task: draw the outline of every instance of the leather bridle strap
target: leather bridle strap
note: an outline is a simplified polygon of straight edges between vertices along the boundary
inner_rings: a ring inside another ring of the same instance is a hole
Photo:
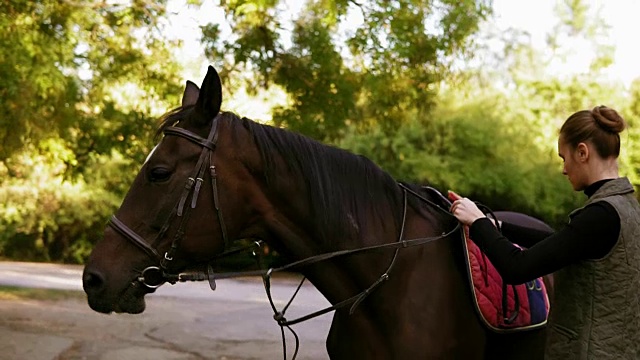
[[[203,147],[202,151],[192,174],[188,179],[176,209],[176,216],[181,217],[180,223],[170,247],[161,262],[161,268],[167,270],[168,262],[173,260],[173,257],[177,250],[183,238],[191,209],[195,209],[199,195],[204,176],[205,168],[205,162],[211,162],[211,155],[215,147],[215,142],[213,141],[217,134],[217,117],[212,121],[212,126],[207,139],[205,139],[189,131],[175,127],[168,127],[165,131],[165,135],[172,135],[182,137]],[[185,210],[185,206],[191,193],[191,204]],[[225,239],[225,247],[226,245],[226,237]]]
[[[159,253],[153,248],[140,236],[136,233],[130,229],[123,223],[113,215],[110,220],[111,227],[124,237],[130,240],[134,244],[150,256],[158,260],[160,257]]]
[[[215,150],[216,145],[212,138],[212,134],[217,132],[217,116],[213,121],[212,127],[208,138],[205,139],[189,131],[182,128],[172,126],[168,127],[164,130],[164,135],[169,135],[180,136],[201,146],[207,148],[212,151]]]
[[[228,241],[226,231],[219,204],[216,173],[213,164],[213,155],[218,137],[218,116],[212,122],[210,131],[206,139],[185,129],[173,126],[167,127],[164,131],[165,136],[178,136],[197,144],[203,148],[192,174],[185,182],[185,186],[177,203],[154,241],[150,244],[141,236],[127,226],[114,215],[108,224],[121,235],[127,239],[151,257],[155,258],[159,263],[160,267],[151,266],[143,271],[139,280],[149,287],[156,287],[156,284],[150,285],[146,283],[144,277],[148,269],[162,271],[164,279],[170,278],[166,272],[168,266],[183,239],[191,208],[195,209],[206,169],[209,166],[211,177],[214,202],[226,249]],[[169,250],[162,256],[155,249],[170,226],[173,218],[178,216],[181,220]],[[187,207],[187,200],[191,194],[191,202]]]
[[[215,165],[211,165],[214,163],[210,159],[210,171],[212,190],[214,202],[214,207],[215,207],[225,246],[226,250],[229,246],[229,240],[227,235],[226,226],[222,214],[220,206],[218,193],[217,186],[217,174]]]

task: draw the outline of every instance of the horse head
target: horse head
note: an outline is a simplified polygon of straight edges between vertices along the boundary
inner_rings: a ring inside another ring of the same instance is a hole
[[[144,296],[166,281],[166,274],[177,273],[191,264],[207,261],[223,250],[228,239],[239,235],[240,225],[228,219],[246,219],[249,214],[243,211],[239,195],[230,191],[242,181],[236,176],[225,176],[239,168],[227,160],[237,155],[228,145],[229,138],[223,135],[225,125],[220,112],[222,90],[219,74],[211,66],[200,88],[192,82],[187,82],[180,107],[166,115],[160,130],[165,134],[141,168],[117,212],[110,221],[101,240],[95,246],[84,269],[83,284],[91,309],[105,313],[116,312],[139,313],[145,310]],[[224,206],[224,214],[219,210]]]

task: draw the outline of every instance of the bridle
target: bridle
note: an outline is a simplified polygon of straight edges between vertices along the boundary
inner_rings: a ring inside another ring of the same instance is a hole
[[[136,281],[150,289],[157,288],[165,282],[175,283],[177,281],[183,281],[179,274],[170,274],[169,265],[176,253],[184,237],[191,210],[195,209],[203,182],[205,172],[208,168],[211,178],[211,183],[214,203],[221,232],[226,249],[229,242],[227,235],[226,228],[219,205],[216,168],[212,160],[218,137],[218,131],[219,115],[213,119],[208,137],[204,138],[192,132],[172,125],[164,129],[164,135],[181,137],[201,146],[202,150],[192,174],[186,181],[179,200],[153,242],[149,244],[145,239],[127,226],[113,214],[108,225],[139,248],[156,261],[158,265],[153,265],[144,269]],[[161,256],[156,249],[176,217],[181,220],[175,233],[169,249]],[[190,195],[191,203],[187,204]]]
[[[213,119],[207,139],[182,128],[171,126],[164,129],[164,135],[182,137],[202,147],[201,154],[191,175],[186,181],[179,200],[153,242],[149,243],[141,236],[127,226],[114,215],[108,225],[139,248],[156,261],[157,265],[147,266],[131,284],[154,289],[167,282],[173,284],[179,282],[208,280],[212,291],[216,288],[215,279],[221,279],[250,276],[262,276],[268,299],[274,312],[274,318],[281,328],[284,356],[286,360],[286,345],[284,331],[285,326],[295,337],[296,348],[292,358],[295,359],[299,345],[299,338],[290,326],[350,305],[349,315],[353,313],[358,305],[379,286],[387,280],[397,258],[400,249],[426,244],[448,237],[461,229],[458,221],[453,229],[438,236],[409,239],[403,239],[407,212],[407,201],[408,193],[450,216],[448,209],[430,200],[403,184],[398,183],[403,195],[403,214],[399,236],[396,242],[320,254],[299,260],[280,267],[264,270],[218,273],[214,273],[212,266],[208,265],[206,271],[201,270],[178,273],[171,273],[169,267],[183,239],[191,210],[195,209],[207,167],[210,173],[213,198],[221,233],[224,241],[225,251],[216,257],[218,258],[237,252],[244,249],[229,249],[229,241],[219,203],[216,168],[213,162],[213,154],[217,142],[219,115]],[[273,273],[290,270],[335,258],[383,249],[394,249],[394,255],[385,272],[366,289],[347,299],[320,310],[293,320],[286,320],[285,312],[294,299],[306,278],[303,278],[286,306],[281,310],[277,309],[272,298],[270,280]],[[162,257],[156,249],[176,217],[181,220],[169,248]],[[191,195],[191,203],[186,203]],[[253,251],[256,255],[261,252]],[[437,190],[437,195],[442,196]],[[257,247],[261,242],[256,242]]]

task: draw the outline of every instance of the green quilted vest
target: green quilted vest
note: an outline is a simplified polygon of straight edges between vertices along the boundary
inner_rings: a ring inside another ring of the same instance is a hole
[[[599,201],[606,201],[616,209],[621,220],[621,230],[617,243],[607,256],[602,259],[591,261],[583,261],[569,266],[555,273],[554,278],[555,300],[552,307],[549,335],[546,348],[546,359],[570,360],[575,359],[587,360],[596,359],[640,359],[640,206],[634,196],[634,190],[628,179],[624,177],[607,182],[590,197],[584,206]],[[580,208],[570,213],[570,219],[584,208]]]

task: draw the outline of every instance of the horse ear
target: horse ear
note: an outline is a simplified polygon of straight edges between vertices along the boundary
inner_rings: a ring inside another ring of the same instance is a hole
[[[196,84],[190,81],[187,81],[185,90],[182,99],[182,107],[185,107],[195,105],[199,96],[199,92],[200,90]]]
[[[203,81],[196,104],[196,110],[201,114],[204,121],[211,121],[220,111],[222,99],[222,87],[220,78],[216,70],[211,66],[209,65],[207,73]]]

